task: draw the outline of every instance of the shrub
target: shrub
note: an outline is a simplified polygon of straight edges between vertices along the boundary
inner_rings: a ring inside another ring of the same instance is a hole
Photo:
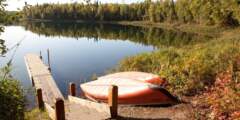
[[[24,118],[24,100],[23,91],[21,87],[20,88],[20,83],[16,80],[8,79],[4,79],[6,80],[0,80],[0,102],[1,100],[0,109],[0,119],[3,120],[23,120]]]

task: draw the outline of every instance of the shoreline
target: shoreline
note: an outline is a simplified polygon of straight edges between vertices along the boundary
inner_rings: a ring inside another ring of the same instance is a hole
[[[92,20],[88,21],[84,20],[56,20],[38,19],[33,19],[29,20],[25,19],[20,21],[23,22],[21,21],[34,22],[47,22],[66,23],[89,23],[104,24],[123,25],[139,27],[150,28],[157,28],[169,30],[180,31],[189,33],[193,33],[201,35],[206,35],[215,36],[220,34],[224,31],[228,30],[229,29],[233,29],[230,27],[210,26],[197,24],[191,23],[181,24],[183,23],[165,23],[167,22],[161,23],[154,23],[147,21],[98,21]]]

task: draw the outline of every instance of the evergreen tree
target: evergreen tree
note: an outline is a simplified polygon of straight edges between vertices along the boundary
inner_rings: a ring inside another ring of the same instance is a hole
[[[62,20],[84,20],[107,21],[140,21],[163,22],[175,22],[204,24],[215,25],[238,25],[240,18],[240,0],[176,0],[178,1],[170,0],[159,0],[155,1],[147,0],[143,2],[139,3],[125,4],[116,4],[111,3],[107,4],[102,4],[98,2],[91,3],[89,0],[86,1],[87,4],[82,3],[62,4],[47,4],[31,6],[26,3],[25,7],[22,11],[26,19],[39,19]]]

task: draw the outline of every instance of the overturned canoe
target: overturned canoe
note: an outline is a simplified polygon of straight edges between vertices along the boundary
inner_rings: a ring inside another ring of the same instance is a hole
[[[140,76],[136,76],[132,74],[137,72],[128,72],[126,73],[118,73],[101,77],[94,81],[82,84],[80,86],[84,94],[84,96],[90,99],[102,102],[107,102],[108,96],[108,90],[111,85],[115,85],[118,86],[118,103],[121,104],[141,105],[162,104],[175,104],[178,100],[174,97],[166,90],[160,86],[155,85],[147,82],[146,81],[152,78],[157,79],[157,76],[147,77],[148,73],[143,73],[140,75],[139,71],[138,73]],[[146,77],[145,79],[142,78]],[[122,74],[123,76],[120,75]],[[129,76],[126,75],[128,74]]]
[[[128,79],[140,81],[154,84],[155,85],[159,85],[161,86],[165,84],[166,82],[165,80],[161,78],[157,75],[151,74],[152,73],[138,72],[133,71],[131,72],[121,72],[108,75],[97,78],[100,79]]]

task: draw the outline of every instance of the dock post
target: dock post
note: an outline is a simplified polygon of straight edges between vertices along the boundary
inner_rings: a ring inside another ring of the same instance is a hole
[[[47,49],[48,61],[49,71],[51,71],[50,56],[50,51],[51,50]]]
[[[37,90],[37,96],[38,106],[40,110],[44,110],[44,103],[42,94],[42,90],[43,89],[39,88]]]
[[[108,102],[110,109],[111,118],[116,118],[118,115],[118,87],[114,85],[112,85],[111,87],[110,85],[108,97]]]
[[[74,96],[76,96],[76,85],[74,83],[70,83],[69,86],[69,95]]]
[[[42,52],[40,50],[40,59],[42,59]]]
[[[34,86],[35,88],[35,84],[32,76],[30,76],[33,88]]]
[[[56,120],[65,120],[65,112],[64,103],[63,99],[59,98],[56,99],[55,108],[55,112]]]

